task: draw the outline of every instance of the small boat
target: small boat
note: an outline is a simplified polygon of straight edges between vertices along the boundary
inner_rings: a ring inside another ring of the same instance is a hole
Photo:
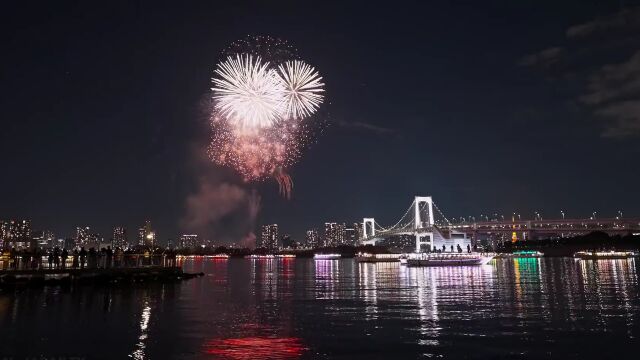
[[[213,255],[206,255],[205,258],[214,259],[228,259],[230,256],[227,254],[215,254]]]
[[[380,262],[396,262],[400,261],[401,254],[381,254],[361,253],[357,253],[355,259],[359,262],[373,262],[371,263]]]
[[[587,260],[608,259],[623,259],[632,258],[638,256],[639,254],[635,252],[631,251],[615,251],[580,251],[575,253],[574,256],[577,259]]]
[[[249,255],[245,256],[245,258],[254,259],[271,259],[275,258],[275,256],[271,254],[264,255],[260,255],[252,254],[253,255]]]
[[[330,260],[339,259],[341,258],[341,254],[315,254],[314,257],[315,260]]]
[[[494,258],[495,254],[485,253],[423,253],[419,254],[410,254],[407,258],[407,266],[461,266],[480,265],[484,265]]]
[[[544,255],[542,252],[529,250],[523,250],[521,251],[516,251],[512,253],[503,253],[496,255],[496,258],[534,258],[543,257]]]

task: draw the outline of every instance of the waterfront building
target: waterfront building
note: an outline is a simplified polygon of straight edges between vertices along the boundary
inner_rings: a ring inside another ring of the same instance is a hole
[[[156,241],[156,234],[152,229],[150,221],[146,220],[144,226],[138,229],[138,245],[143,246],[151,247],[155,246]]]
[[[262,230],[260,242],[257,247],[268,249],[270,251],[275,251],[278,247],[278,224],[271,224],[262,226]]]
[[[352,228],[345,228],[344,231],[344,244],[349,245],[353,246],[357,245],[358,237],[356,228],[350,227]]]
[[[323,242],[323,247],[328,247],[342,245],[344,244],[344,240],[345,224],[343,223],[341,224],[333,222],[326,222],[325,225],[325,230]]]
[[[294,249],[296,248],[296,244],[289,234],[284,234],[281,238],[282,249]]]
[[[317,248],[320,246],[320,242],[319,235],[317,229],[310,229],[306,231],[306,245],[307,247],[312,249]]]
[[[4,248],[13,248],[20,249],[29,248],[31,241],[31,220],[10,220],[8,221],[0,221],[0,241]]]
[[[124,248],[128,247],[128,243],[127,239],[126,228],[121,226],[116,226],[118,227],[114,227],[113,232],[112,243],[112,247],[115,248],[117,247]]]
[[[82,247],[83,246],[87,245],[89,242],[90,231],[90,227],[76,227],[76,236],[75,240],[76,242],[76,246]]]
[[[184,249],[191,249],[195,248],[198,244],[198,235],[194,234],[184,234],[180,236],[179,244],[179,248]]]

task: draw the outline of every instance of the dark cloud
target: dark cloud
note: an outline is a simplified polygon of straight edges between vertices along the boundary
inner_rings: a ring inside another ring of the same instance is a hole
[[[605,119],[607,122],[603,137],[624,137],[636,135],[640,135],[640,49],[626,61],[618,64],[608,64],[590,76],[587,85],[587,93],[580,98],[581,102],[593,110],[595,114]]]
[[[578,38],[585,37],[604,32],[619,30],[628,31],[631,29],[640,29],[640,8],[635,8],[633,9],[625,9],[618,13],[603,17],[598,18],[589,22],[572,26],[567,29],[566,34],[567,38]]]
[[[555,46],[524,57],[519,61],[519,65],[534,66],[565,79],[576,79],[583,90],[576,95],[576,102],[598,119],[603,121],[603,136],[614,138],[640,136],[640,30],[640,8],[626,9],[612,15],[601,17],[589,22],[569,27],[566,33],[567,42],[563,47]],[[562,66],[555,66],[552,70],[551,65],[558,64],[562,59]]]
[[[561,47],[551,47],[535,53],[524,56],[519,62],[519,65],[524,66],[538,66],[547,67],[553,64],[558,62],[562,57],[566,51]]]

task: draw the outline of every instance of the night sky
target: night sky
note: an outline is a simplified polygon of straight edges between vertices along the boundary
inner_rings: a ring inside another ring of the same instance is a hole
[[[4,3],[1,18],[4,47],[1,55],[0,148],[2,153],[0,219],[32,218],[34,229],[53,229],[58,237],[73,236],[76,225],[90,226],[108,238],[114,225],[126,225],[131,239],[144,219],[151,220],[162,242],[183,232],[195,232],[220,242],[239,240],[262,223],[279,222],[282,231],[300,239],[307,227],[322,227],[325,221],[351,222],[374,216],[380,224],[394,224],[416,195],[430,195],[449,218],[498,212],[508,216],[515,211],[530,218],[536,209],[545,217],[573,216],[614,216],[619,209],[626,215],[640,215],[639,169],[640,145],[640,8],[639,2],[583,1],[544,1],[393,2],[375,7],[372,2],[304,2],[251,4],[238,1],[167,2],[137,1]],[[322,108],[329,126],[290,172],[295,184],[291,201],[280,197],[275,181],[245,185],[232,170],[220,168],[202,158],[209,137],[206,110],[212,72],[225,46],[250,34],[286,38],[325,78],[328,102]],[[260,210],[254,220],[248,201],[260,197]]]

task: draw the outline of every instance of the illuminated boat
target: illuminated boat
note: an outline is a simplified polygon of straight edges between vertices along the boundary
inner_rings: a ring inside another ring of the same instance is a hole
[[[227,254],[215,254],[213,255],[206,255],[205,258],[214,259],[228,259],[230,256]]]
[[[516,251],[512,253],[503,253],[496,255],[496,258],[534,258],[543,257],[544,255],[542,252],[529,250],[523,250],[521,251]]]
[[[296,255],[294,254],[276,254],[275,257],[278,258],[282,258],[287,259],[292,258],[296,258]]]
[[[270,254],[266,255],[262,255],[252,254],[253,255],[249,255],[245,256],[245,258],[254,259],[271,259],[275,258],[275,256]]]
[[[485,265],[494,258],[495,254],[485,253],[422,253],[418,254],[409,254],[407,257],[407,266],[460,266]]]
[[[574,256],[577,259],[589,260],[606,259],[623,259],[632,258],[640,255],[636,252],[630,251],[615,251],[580,251],[575,253]]]
[[[341,254],[315,254],[314,257],[315,260],[332,260],[339,259],[341,258]]]
[[[400,261],[401,254],[380,254],[362,253],[358,253],[355,258],[357,262],[396,262]]]

